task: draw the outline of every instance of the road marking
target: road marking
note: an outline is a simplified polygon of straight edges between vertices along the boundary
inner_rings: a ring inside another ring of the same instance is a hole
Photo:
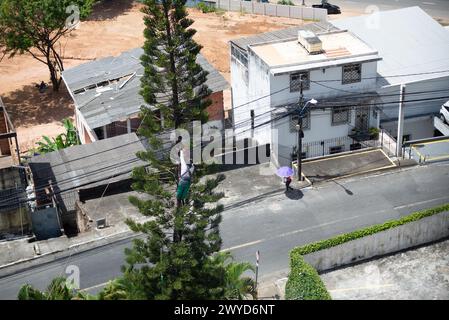
[[[268,241],[284,237],[299,233],[304,232],[338,223],[363,217],[365,216],[363,215],[357,215],[359,216],[355,216],[347,218],[336,220],[318,225],[307,228],[301,229],[296,230],[284,233],[276,236],[258,240],[239,245],[221,250],[221,252],[230,251],[237,249],[238,249],[251,246]],[[388,210],[383,210],[375,212],[372,214],[376,214],[381,213]]]
[[[364,290],[377,289],[391,287],[395,285],[393,284],[385,284],[381,285],[375,285],[369,286],[353,287],[337,289],[328,289],[329,292],[340,292],[349,291],[360,290]]]
[[[251,246],[265,241],[268,239],[261,239],[256,241],[250,242],[240,245],[239,245],[232,247],[224,249],[223,248],[220,252],[232,251],[233,250],[239,249],[244,247]]]
[[[104,283],[103,283],[90,287],[83,289],[80,290],[80,292],[83,292],[92,290],[97,288],[104,287],[109,283],[109,281]]]
[[[435,198],[433,199],[421,201],[405,205],[400,206],[396,206],[392,208],[395,210],[412,207],[418,205],[427,203],[439,200],[448,199],[449,197],[447,196],[445,197]]]

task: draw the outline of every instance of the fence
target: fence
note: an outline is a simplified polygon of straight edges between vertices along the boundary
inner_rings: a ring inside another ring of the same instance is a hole
[[[283,17],[306,20],[321,21],[323,22],[327,21],[327,11],[326,9],[298,6],[282,5],[271,3],[265,3],[253,1],[225,0],[207,1],[209,2],[215,2],[215,7],[218,8],[229,11],[234,11],[261,15]],[[195,6],[199,2],[203,2],[205,1],[192,0],[188,1],[188,6]]]
[[[378,147],[381,145],[380,141],[375,139],[371,140],[363,141],[357,141],[347,136],[343,136],[345,137],[341,137],[318,141],[303,143],[303,158],[310,158],[319,157],[342,152],[349,151],[359,150],[365,148]],[[295,155],[293,155],[294,159],[292,160],[296,160]]]

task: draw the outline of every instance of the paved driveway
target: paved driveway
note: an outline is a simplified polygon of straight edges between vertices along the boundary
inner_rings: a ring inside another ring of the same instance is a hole
[[[334,157],[308,161],[303,162],[303,171],[307,178],[313,182],[318,182],[335,178],[369,172],[387,168],[395,167],[395,165],[389,157],[380,149],[373,150],[363,151],[360,152],[338,155]]]
[[[406,299],[411,300],[449,299],[449,240],[439,243],[400,253],[324,274],[320,276],[334,299],[342,299],[357,300],[364,299],[401,300]]]

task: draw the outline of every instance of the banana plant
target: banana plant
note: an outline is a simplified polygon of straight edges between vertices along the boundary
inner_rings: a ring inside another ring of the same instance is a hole
[[[43,154],[63,149],[72,146],[80,144],[76,130],[73,124],[70,119],[63,119],[63,125],[65,129],[65,133],[61,133],[55,138],[51,139],[47,136],[43,136],[41,141],[37,142],[37,152]]]

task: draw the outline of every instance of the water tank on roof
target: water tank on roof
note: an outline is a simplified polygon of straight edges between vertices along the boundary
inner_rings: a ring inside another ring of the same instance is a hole
[[[311,31],[307,30],[299,30],[298,33],[298,41],[309,53],[310,54],[318,54],[322,52],[322,43],[320,39]]]

